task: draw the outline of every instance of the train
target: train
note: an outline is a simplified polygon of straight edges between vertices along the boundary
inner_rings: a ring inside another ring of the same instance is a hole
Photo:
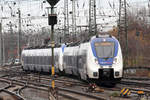
[[[67,43],[63,44],[59,47],[54,48],[54,56],[55,72],[74,75],[79,77],[83,80],[96,80],[99,82],[105,82],[113,84],[115,84],[120,81],[123,75],[123,61],[121,48],[119,42],[114,36],[108,35],[97,35],[99,36],[94,36],[89,39],[89,41],[75,45],[71,46],[66,44]],[[21,61],[23,70],[28,71],[49,72],[51,72],[52,58],[51,51],[52,53],[51,48],[47,48],[43,49],[24,49],[22,52],[21,57]]]

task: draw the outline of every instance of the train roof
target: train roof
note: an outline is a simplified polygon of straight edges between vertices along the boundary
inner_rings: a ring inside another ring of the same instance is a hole
[[[117,41],[118,41],[115,37],[108,34],[102,35],[99,34],[99,35],[94,36],[90,38],[82,40],[83,41],[77,41],[73,43],[74,42],[68,43],[64,43],[60,45],[56,45],[55,48],[61,48],[64,44],[67,48],[68,47],[78,46],[82,44],[87,43],[96,38],[103,39],[104,38],[108,38],[113,39]],[[50,46],[44,47],[46,46],[42,47],[38,47],[40,48],[36,47],[35,48],[33,47],[26,48],[23,50],[39,50],[37,49],[42,50],[51,49],[51,47]]]
[[[26,49],[22,51],[22,55],[29,56],[50,56],[51,54],[51,49],[49,48],[45,49]],[[58,52],[60,48],[56,48],[55,51]]]
[[[118,42],[118,41],[114,36],[108,35],[99,35],[97,36],[93,36],[91,39],[91,41],[96,40],[101,40],[99,41],[104,40],[105,42],[105,38],[106,39],[110,41],[114,41]]]

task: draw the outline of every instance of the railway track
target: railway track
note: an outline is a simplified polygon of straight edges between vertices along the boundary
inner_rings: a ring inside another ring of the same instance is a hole
[[[15,85],[14,89],[12,87],[8,90],[18,90],[15,92],[23,97],[27,97],[28,96],[24,95],[24,91],[30,88],[33,89],[40,91],[45,91],[43,92],[48,93],[48,89],[50,86],[49,82],[51,81],[52,77],[47,75],[45,75],[38,73],[25,73],[24,71],[20,71],[20,69],[16,67],[17,68],[13,67],[13,69],[7,68],[6,74],[1,75],[0,80],[1,82],[5,82],[12,85],[13,86]],[[83,98],[87,100],[106,100],[106,97],[102,96],[89,92],[89,93],[86,91],[81,91],[83,90],[78,88],[84,88],[85,89],[89,87],[89,85],[88,84],[77,79],[76,80],[74,79],[63,77],[61,76],[60,78],[59,76],[55,78],[56,86],[57,88],[58,86],[58,95],[60,99],[61,100],[84,100],[80,98]],[[146,93],[150,93],[145,87],[144,89],[138,88],[140,89],[135,88],[131,88],[130,86],[135,86],[135,84],[141,87],[150,86],[150,84],[146,83],[147,84],[140,82],[136,82],[130,81],[123,79],[120,84],[123,85],[127,85],[127,87],[129,86],[130,89],[134,91],[142,90],[146,92]],[[110,91],[118,91],[122,88],[121,87],[109,88],[103,88],[102,86],[102,89]],[[26,99],[29,100],[36,100],[34,99]],[[45,99],[43,100],[47,100],[49,99]],[[76,86],[77,88],[75,88]],[[10,73],[12,74],[9,74]],[[15,89],[16,88],[18,89]]]
[[[64,100],[68,99],[69,100],[82,100],[83,98],[89,100],[107,100],[103,97],[98,96],[94,95],[90,94],[92,93],[87,93],[79,91],[76,91],[72,89],[61,87],[59,85],[58,89],[59,93],[58,91],[58,96],[65,98]],[[46,91],[48,92],[49,85],[47,84],[45,84],[38,82],[39,83],[32,81],[33,82],[29,81],[15,79],[11,79],[4,77],[2,78],[0,78],[1,83],[2,82],[5,82],[10,83],[19,87],[20,87],[18,90],[20,95],[23,96],[22,92],[20,92],[24,90],[23,89],[29,88],[38,89],[36,90]]]
[[[79,86],[88,87],[89,86],[88,83],[80,81],[80,80],[68,78],[67,76],[67,78],[62,76],[60,78],[59,76],[55,78],[56,83],[62,83],[67,86],[67,85],[74,86]],[[52,79],[52,77],[51,76],[41,75],[34,74],[31,74],[27,75],[21,79],[26,80],[30,79],[41,82],[44,81],[50,82]],[[32,78],[29,78],[30,77]]]
[[[0,98],[3,100],[23,100],[25,99],[21,97],[21,96],[14,93],[5,89],[1,89],[0,92]]]
[[[9,84],[8,85],[0,89],[0,100],[2,99],[3,100],[24,100],[24,98],[18,94],[16,93],[18,92],[14,92],[18,90],[19,90],[19,86],[16,86]],[[7,83],[8,83],[8,82],[7,81]]]
[[[131,80],[144,81],[150,81],[150,78],[146,77],[134,77],[128,78],[130,77],[125,77],[122,79]]]
[[[137,81],[129,80],[131,81],[127,80],[123,80],[119,83],[121,84],[128,85],[138,86],[143,87],[150,87],[150,83],[148,82]]]

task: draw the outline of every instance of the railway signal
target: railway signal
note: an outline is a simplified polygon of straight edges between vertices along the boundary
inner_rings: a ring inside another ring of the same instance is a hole
[[[50,93],[49,96],[50,96],[49,99],[51,100],[51,98],[55,98],[55,100],[57,99],[57,96],[55,96],[57,92],[56,93],[55,84],[54,75],[55,75],[54,60],[54,50],[55,44],[54,37],[53,33],[54,35],[54,25],[57,24],[57,16],[58,15],[54,14],[54,7],[58,2],[60,0],[47,0],[47,1],[51,6],[51,14],[48,15],[48,21],[50,26],[51,24],[51,42],[52,56],[52,65],[51,72],[53,79],[52,77],[51,87],[52,87],[50,92],[48,93]]]

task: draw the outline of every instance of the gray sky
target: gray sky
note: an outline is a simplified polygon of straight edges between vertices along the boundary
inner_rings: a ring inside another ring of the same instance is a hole
[[[28,23],[34,23],[34,28],[38,29],[42,27],[47,26],[47,18],[43,18],[45,17],[39,19],[40,16],[41,18],[43,14],[47,14],[47,10],[44,8],[51,6],[47,3],[42,3],[43,0],[0,0],[0,17],[9,17],[9,20],[6,21],[5,19],[4,24],[5,24],[4,26],[9,23],[10,20],[15,24],[17,25],[17,21],[18,15],[15,13],[17,13],[17,9],[20,8],[22,13],[22,18],[27,18],[22,20],[22,24],[25,26]],[[98,19],[97,22],[100,23],[110,22],[111,23],[116,23],[117,17],[118,15],[115,15],[118,11],[119,0],[96,0],[97,4],[97,15],[100,14],[113,15],[117,16],[115,18],[107,18],[101,17],[101,19]],[[76,14],[78,15],[79,12],[80,19],[79,17],[77,21],[81,22],[78,24],[87,24],[87,20],[85,16],[89,15],[88,14],[88,4],[89,0],[77,0],[77,5],[76,3],[77,10]],[[127,0],[127,2],[129,5],[129,9],[133,8],[148,7],[148,1],[150,0]],[[62,17],[63,17],[63,1],[65,0],[60,0],[60,1],[57,5],[57,13],[59,14],[59,18]],[[70,0],[69,1],[69,9],[71,12],[71,4],[72,4]],[[15,16],[16,17],[11,17],[11,14],[14,14]],[[32,16],[34,16],[35,18],[33,19],[29,18]],[[31,16],[27,16],[29,13]],[[62,24],[64,23],[61,23],[62,27],[63,26]],[[16,2],[16,4],[13,3]],[[31,29],[33,28],[32,26]],[[77,6],[78,4],[78,8]],[[62,20],[61,22],[63,22]],[[25,27],[24,29],[26,29]]]

